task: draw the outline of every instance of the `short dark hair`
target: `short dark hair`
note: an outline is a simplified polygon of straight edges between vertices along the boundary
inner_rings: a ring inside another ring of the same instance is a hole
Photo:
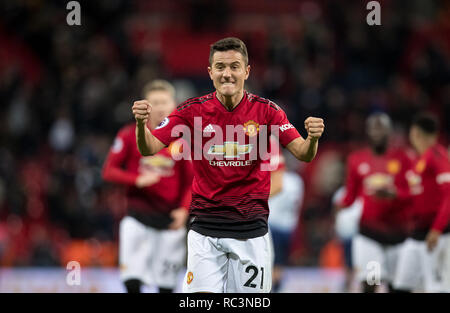
[[[248,65],[248,54],[247,49],[245,43],[241,40],[235,37],[228,37],[218,41],[211,45],[210,49],[209,62],[211,66],[214,53],[218,51],[225,51],[234,50],[241,53],[244,59],[245,63],[245,65]]]
[[[412,122],[412,126],[416,126],[424,132],[431,135],[438,133],[439,129],[439,123],[438,119],[434,114],[427,112],[424,112],[420,113],[414,117]]]

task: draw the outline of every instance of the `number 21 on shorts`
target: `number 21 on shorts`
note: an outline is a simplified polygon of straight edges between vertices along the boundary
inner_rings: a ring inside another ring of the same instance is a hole
[[[250,276],[249,278],[244,284],[245,287],[254,288],[258,288],[263,289],[264,285],[263,286],[264,278],[264,267],[259,268],[253,265],[250,265],[246,267],[245,272],[249,274]],[[257,277],[259,272],[261,273],[260,277],[260,281],[256,280]]]

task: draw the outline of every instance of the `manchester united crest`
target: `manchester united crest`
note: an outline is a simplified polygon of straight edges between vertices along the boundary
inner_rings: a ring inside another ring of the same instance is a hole
[[[388,173],[395,175],[396,174],[400,171],[401,167],[401,165],[399,161],[395,160],[390,160],[387,164],[387,169]]]
[[[252,120],[247,121],[249,122],[244,123],[244,130],[247,136],[248,135],[250,137],[256,136],[258,134],[259,128],[259,124]]]
[[[421,173],[425,170],[426,164],[425,160],[424,159],[420,159],[422,160],[418,161],[415,167],[415,169],[417,173]]]

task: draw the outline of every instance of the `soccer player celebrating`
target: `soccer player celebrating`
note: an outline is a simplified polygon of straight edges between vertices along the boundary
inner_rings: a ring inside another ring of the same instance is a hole
[[[437,142],[439,129],[437,120],[433,115],[426,113],[421,113],[413,120],[409,135],[410,142],[419,155],[412,169],[407,173],[407,177],[413,199],[410,217],[413,222],[413,228],[410,236],[404,244],[400,252],[394,287],[399,290],[410,292],[419,289],[422,282],[422,290],[426,292],[436,292],[443,291],[441,284],[442,267],[439,263],[440,256],[444,251],[450,238],[450,167],[448,155],[446,149]]]
[[[103,168],[103,177],[105,181],[121,184],[127,186],[127,215],[120,221],[119,238],[119,258],[121,278],[129,293],[140,293],[142,284],[157,286],[160,292],[172,292],[177,282],[177,275],[185,260],[185,246],[186,226],[193,174],[191,161],[183,159],[176,161],[178,142],[174,142],[173,146],[162,150],[152,156],[143,157],[139,152],[136,144],[135,123],[131,123],[120,130],[108,155]],[[145,98],[154,105],[151,117],[145,121],[147,127],[153,130],[175,107],[174,88],[168,81],[156,80],[146,85],[143,93]]]
[[[405,175],[410,165],[410,159],[404,150],[389,147],[389,138],[391,130],[391,121],[388,115],[384,113],[376,113],[368,117],[366,124],[366,130],[369,138],[370,148],[364,148],[349,155],[347,162],[347,173],[344,198],[335,206],[338,210],[350,206],[360,196],[364,202],[359,224],[359,233],[353,238],[352,247],[352,261],[355,271],[356,278],[361,284],[362,292],[375,292],[377,285],[383,281],[387,281],[391,290],[392,278],[394,274],[399,246],[407,237],[407,227],[405,223],[406,209],[408,202],[408,187]],[[368,275],[379,268],[381,270],[379,278]]]
[[[308,135],[304,140],[287,118],[285,113],[273,102],[245,91],[244,84],[250,73],[246,45],[238,38],[225,38],[211,45],[208,72],[216,90],[210,94],[185,101],[156,129],[151,131],[144,124],[153,115],[151,101],[136,101],[133,105],[133,112],[136,119],[137,142],[142,155],[152,155],[181,136],[180,127],[184,129],[182,135],[191,141],[189,145],[193,160],[194,175],[188,237],[187,270],[183,285],[183,292],[269,292],[271,288],[271,252],[268,231],[268,199],[270,188],[270,171],[263,168],[262,160],[271,134],[278,135],[280,143],[288,149],[297,159],[309,162],[315,157],[319,140],[324,130],[323,119],[310,117],[304,121]]]

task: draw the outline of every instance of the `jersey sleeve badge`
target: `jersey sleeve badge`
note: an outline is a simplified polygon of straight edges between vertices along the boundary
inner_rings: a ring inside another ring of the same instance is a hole
[[[169,122],[169,118],[167,117],[163,119],[163,121],[154,129],[159,129],[165,127]]]

